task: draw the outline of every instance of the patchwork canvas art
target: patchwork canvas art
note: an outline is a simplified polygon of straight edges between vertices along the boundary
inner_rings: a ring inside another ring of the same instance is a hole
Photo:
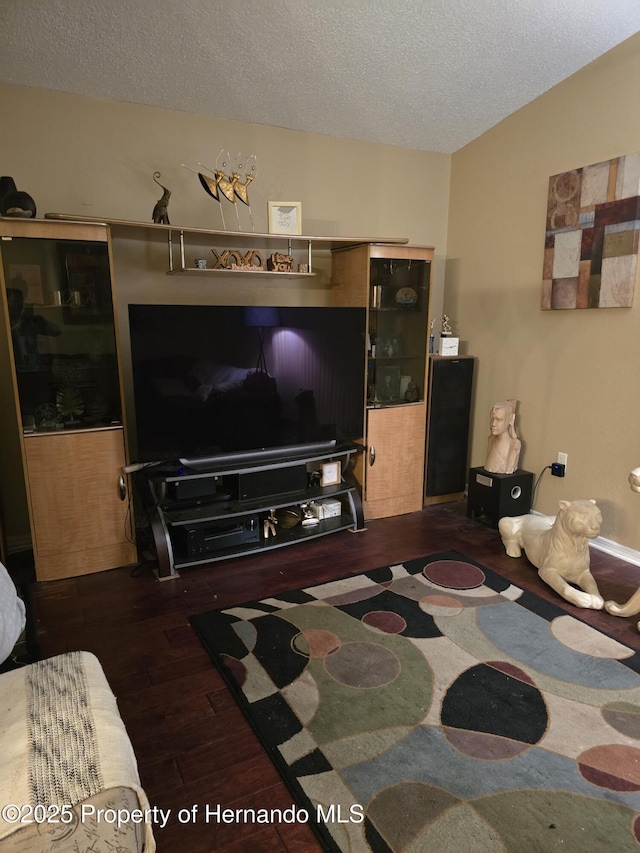
[[[640,152],[551,176],[549,183],[541,308],[545,310],[586,308],[631,307],[637,274],[640,221]]]

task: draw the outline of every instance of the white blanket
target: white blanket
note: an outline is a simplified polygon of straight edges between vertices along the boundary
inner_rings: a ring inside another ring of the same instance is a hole
[[[135,756],[111,690],[97,658],[89,652],[72,652],[44,660],[0,675],[0,754],[3,760],[3,771],[0,775],[0,803],[30,806],[74,806],[103,791],[123,787],[133,790],[137,796],[141,809],[149,809],[148,799],[140,784]],[[20,829],[20,824],[5,821],[0,815],[0,840]],[[156,849],[150,824],[145,829],[145,853]]]
[[[0,663],[4,662],[10,655],[25,626],[26,619],[24,602],[18,595],[13,581],[4,565],[0,564]]]

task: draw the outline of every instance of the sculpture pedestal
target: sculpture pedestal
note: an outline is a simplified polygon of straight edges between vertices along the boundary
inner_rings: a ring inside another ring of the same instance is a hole
[[[530,512],[533,488],[533,473],[518,469],[513,474],[499,474],[486,471],[483,467],[470,468],[468,483],[467,517],[477,518],[497,527],[499,519],[505,516],[513,516],[524,515]]]

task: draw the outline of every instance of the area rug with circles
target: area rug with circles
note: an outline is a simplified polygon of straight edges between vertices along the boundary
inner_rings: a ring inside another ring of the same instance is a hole
[[[459,553],[450,551],[385,566],[332,582],[305,586],[273,597],[191,617],[191,623],[289,787],[297,807],[307,816],[325,849],[350,853],[403,853],[525,850],[640,851],[640,654]]]

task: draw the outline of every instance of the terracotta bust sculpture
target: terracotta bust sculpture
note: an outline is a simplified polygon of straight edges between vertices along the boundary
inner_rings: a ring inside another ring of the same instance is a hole
[[[484,467],[488,472],[510,474],[517,470],[521,447],[521,443],[517,436],[515,428],[516,400],[507,400],[495,404],[492,408],[490,418],[490,435],[488,441],[486,461]]]

